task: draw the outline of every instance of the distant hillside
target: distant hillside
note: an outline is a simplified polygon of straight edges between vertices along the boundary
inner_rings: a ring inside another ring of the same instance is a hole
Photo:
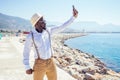
[[[11,16],[10,16],[0,13],[0,29],[13,30],[30,30],[32,27],[29,21],[22,18]]]
[[[73,23],[70,27],[70,28],[81,31],[84,32],[82,31],[87,32],[120,32],[120,25],[110,24],[112,23],[102,25],[97,23],[97,22],[84,21],[80,21],[80,22]]]
[[[13,16],[11,16],[0,13],[0,29],[11,30],[24,30],[28,31],[32,29],[31,22],[30,24],[29,20],[25,20],[25,19]],[[56,25],[61,24],[58,22],[49,22],[48,20],[47,25],[47,27],[54,27]],[[72,29],[67,29],[63,32],[76,32],[76,30]]]
[[[95,22],[85,21],[84,22],[82,21],[78,22],[73,22],[71,25],[67,26],[69,27],[62,32],[120,32],[120,25],[115,25],[110,23],[110,24],[101,25]],[[15,30],[31,30],[32,28],[32,26],[29,20],[26,20],[22,18],[11,16],[0,13],[0,29]],[[53,22],[47,21],[47,27],[54,27],[55,25],[59,25],[63,23],[55,22]],[[64,24],[64,21],[63,22]]]
[[[65,32],[120,32],[120,25],[116,25],[111,23],[102,25],[97,23],[98,22],[90,21],[81,21],[79,22],[74,22],[69,26],[67,27],[70,29],[65,29]],[[55,23],[54,24],[58,25],[56,24],[61,24],[57,22]],[[63,20],[63,22],[64,22],[64,21]],[[51,23],[52,23],[52,22],[51,21]]]

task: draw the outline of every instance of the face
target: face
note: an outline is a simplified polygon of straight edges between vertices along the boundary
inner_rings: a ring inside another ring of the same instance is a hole
[[[35,24],[35,28],[39,31],[41,31],[39,32],[43,31],[43,28],[45,31],[46,27],[46,23],[44,19],[42,18],[44,17],[40,18],[38,22]]]

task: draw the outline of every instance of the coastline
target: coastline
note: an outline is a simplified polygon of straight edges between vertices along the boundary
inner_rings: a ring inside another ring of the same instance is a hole
[[[54,51],[55,55],[54,57],[56,61],[56,63],[60,68],[64,70],[68,73],[75,78],[79,80],[85,80],[83,79],[90,80],[99,80],[97,79],[102,80],[109,80],[107,79],[116,80],[120,80],[120,73],[118,73],[112,70],[107,68],[103,62],[102,62],[98,59],[93,56],[95,55],[91,55],[87,53],[85,53],[80,50],[71,48],[65,44],[64,45],[64,41],[72,38],[83,36],[85,36],[85,34],[74,34],[71,33],[67,34],[58,34],[54,35],[52,44]]]
[[[77,49],[71,48],[65,44],[64,45],[64,41],[72,38],[84,36],[87,34],[74,34],[68,33],[70,34],[56,34],[53,36],[52,37],[52,44],[54,51],[54,59],[58,67],[57,68],[58,80],[92,80],[120,80],[120,73],[118,73],[109,69],[98,59],[93,56],[95,55],[91,55],[87,53],[82,52],[82,51]],[[9,45],[10,49],[11,52],[11,49],[13,53],[9,53],[8,51],[5,52],[10,54],[9,55],[13,54],[16,56],[7,56],[11,58],[9,60],[9,58],[1,60],[3,63],[3,60],[6,62],[3,64],[9,63],[9,61],[15,61],[15,63],[10,63],[9,66],[4,65],[0,64],[3,66],[4,66],[2,70],[3,70],[2,75],[1,77],[0,75],[0,79],[3,78],[13,80],[17,80],[18,78],[26,80],[30,80],[32,79],[32,75],[27,75],[26,76],[24,67],[22,63],[22,53],[24,45],[24,43],[20,43],[20,41],[19,41],[21,37],[10,37],[3,40],[1,41],[5,42],[4,41],[8,43],[2,43],[3,45],[3,47]],[[31,68],[34,62],[33,51],[31,51],[32,56],[31,54],[30,58],[33,58],[30,60]],[[46,76],[44,80],[47,80]],[[6,72],[9,71],[9,73]],[[1,49],[3,52],[2,48]],[[8,49],[3,49],[6,50]],[[8,69],[5,68],[7,67]],[[19,71],[18,69],[19,66]],[[9,67],[10,66],[12,67]],[[5,76],[6,75],[8,76]]]

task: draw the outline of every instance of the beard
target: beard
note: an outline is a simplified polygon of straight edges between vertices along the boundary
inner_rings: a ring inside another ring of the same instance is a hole
[[[42,27],[42,29],[46,30],[46,27]]]
[[[46,29],[46,25],[42,25],[40,26],[39,26],[36,28],[37,32],[42,33],[44,29],[45,31]]]
[[[40,25],[41,29],[47,30],[46,29],[46,24],[44,23]]]
[[[42,33],[44,29],[45,31],[46,29],[46,23],[44,23],[36,25],[36,28],[37,32]]]

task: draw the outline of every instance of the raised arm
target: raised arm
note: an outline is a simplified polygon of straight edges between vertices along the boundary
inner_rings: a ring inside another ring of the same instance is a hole
[[[65,28],[73,22],[76,17],[77,19],[78,13],[78,12],[74,7],[73,5],[73,16],[67,21],[61,25],[57,26],[56,25],[53,29],[52,27],[51,30],[52,34],[55,33],[63,31]]]

